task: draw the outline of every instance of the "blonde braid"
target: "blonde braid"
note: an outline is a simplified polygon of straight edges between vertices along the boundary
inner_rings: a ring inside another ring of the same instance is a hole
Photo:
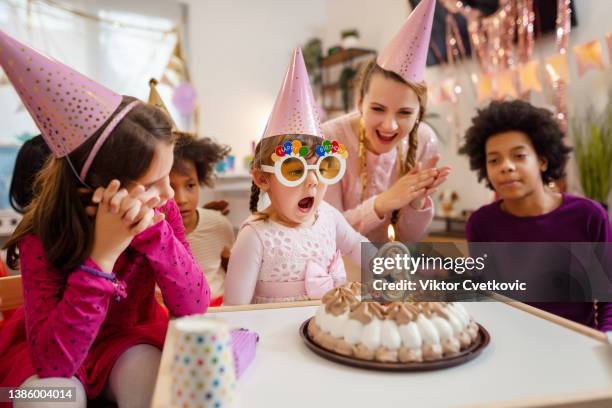
[[[358,154],[360,162],[360,168],[361,190],[361,202],[365,201],[365,195],[366,193],[368,180],[367,173],[366,149],[365,144],[365,122],[362,116],[359,121],[359,145]]]
[[[419,98],[420,108],[418,117],[412,129],[409,134],[408,145],[408,151],[403,162],[400,162],[400,177],[405,174],[416,166],[416,156],[418,145],[418,133],[419,125],[425,113],[425,103],[420,96]],[[395,209],[392,213],[390,221],[394,229],[396,237],[399,237],[399,230],[397,224],[399,217],[399,209]],[[397,158],[402,158],[401,153]]]

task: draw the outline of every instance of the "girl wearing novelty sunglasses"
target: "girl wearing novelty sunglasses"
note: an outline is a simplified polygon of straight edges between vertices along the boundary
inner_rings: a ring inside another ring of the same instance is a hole
[[[358,264],[361,257],[361,241],[368,241],[353,229],[338,210],[322,200],[328,185],[337,183],[345,173],[347,152],[344,146],[334,141],[326,140],[323,136],[301,51],[297,48],[262,139],[257,145],[252,166],[253,187],[250,207],[253,214],[241,227],[231,254],[225,284],[224,304],[237,304],[319,299],[329,290],[345,283],[346,277],[341,255],[347,255]],[[266,192],[271,202],[268,207],[258,212],[259,191]]]

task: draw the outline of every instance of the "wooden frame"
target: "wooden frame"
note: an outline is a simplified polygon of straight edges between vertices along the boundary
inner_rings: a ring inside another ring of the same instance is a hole
[[[206,313],[214,313],[229,312],[244,311],[287,308],[315,306],[320,304],[322,302],[319,300],[308,300],[306,301],[280,302],[278,303],[249,304],[245,305],[229,305],[213,307],[209,308]]]
[[[0,306],[0,312],[17,308],[24,303],[21,274],[16,276],[0,277],[0,297],[1,301]]]
[[[493,299],[507,304],[513,307],[526,312],[543,319],[551,322],[599,341],[607,344],[608,340],[606,334],[600,331],[584,325],[545,311],[518,301],[513,300],[502,295],[490,292],[487,294]]]

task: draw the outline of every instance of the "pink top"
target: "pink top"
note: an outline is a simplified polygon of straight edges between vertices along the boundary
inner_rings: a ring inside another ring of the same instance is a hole
[[[316,221],[311,226],[294,228],[285,226],[270,220],[256,220],[253,215],[245,221],[240,230],[232,250],[225,282],[224,304],[238,304],[261,303],[313,299],[321,298],[326,291],[346,282],[346,274],[343,267],[341,255],[347,255],[357,264],[361,264],[361,242],[367,242],[367,239],[355,231],[338,211],[323,200],[318,209]]]
[[[359,147],[359,137],[353,130],[351,126],[351,120],[359,115],[357,111],[326,122],[322,126],[327,138],[344,144],[348,150],[347,168],[346,173],[339,183],[330,186],[324,199],[341,211],[352,226],[372,242],[379,243],[387,241],[387,229],[390,222],[391,213],[387,214],[381,220],[374,210],[374,202],[378,194],[387,190],[398,179],[399,167],[396,160],[397,148],[386,153],[379,155],[366,151],[366,163],[368,171],[368,184],[365,196],[365,200],[361,203],[361,193],[360,164],[358,151]],[[434,211],[432,200],[428,197],[423,209],[415,210],[409,205],[401,209],[398,223],[399,233],[398,240],[404,242],[415,242],[422,238],[432,220]],[[424,164],[437,153],[437,141],[435,133],[428,125],[423,123],[419,126],[418,135],[419,140],[416,159]],[[404,152],[408,151],[407,138],[403,141],[405,145]]]
[[[78,269],[67,275],[48,264],[40,239],[34,233],[20,240],[19,247],[25,304],[26,323],[29,352],[39,377],[71,377],[80,368],[93,345],[111,335],[118,336],[117,340],[121,340],[121,333],[128,334],[150,318],[150,307],[157,304],[154,296],[155,284],[160,287],[166,305],[172,315],[179,316],[206,312],[210,298],[210,292],[203,273],[191,254],[186,240],[180,214],[174,201],[170,201],[161,209],[166,215],[166,219],[136,236],[128,248],[118,259],[113,270],[117,277],[118,284]],[[100,270],[89,257],[83,265]]]

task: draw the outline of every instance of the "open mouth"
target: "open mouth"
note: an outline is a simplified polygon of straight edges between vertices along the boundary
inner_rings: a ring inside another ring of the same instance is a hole
[[[305,213],[309,212],[312,208],[314,204],[314,198],[313,196],[309,196],[302,199],[298,202],[298,207],[300,211]]]
[[[376,130],[376,134],[379,140],[383,143],[388,144],[386,143],[390,143],[397,137],[397,133],[389,134],[381,134],[380,131]]]

